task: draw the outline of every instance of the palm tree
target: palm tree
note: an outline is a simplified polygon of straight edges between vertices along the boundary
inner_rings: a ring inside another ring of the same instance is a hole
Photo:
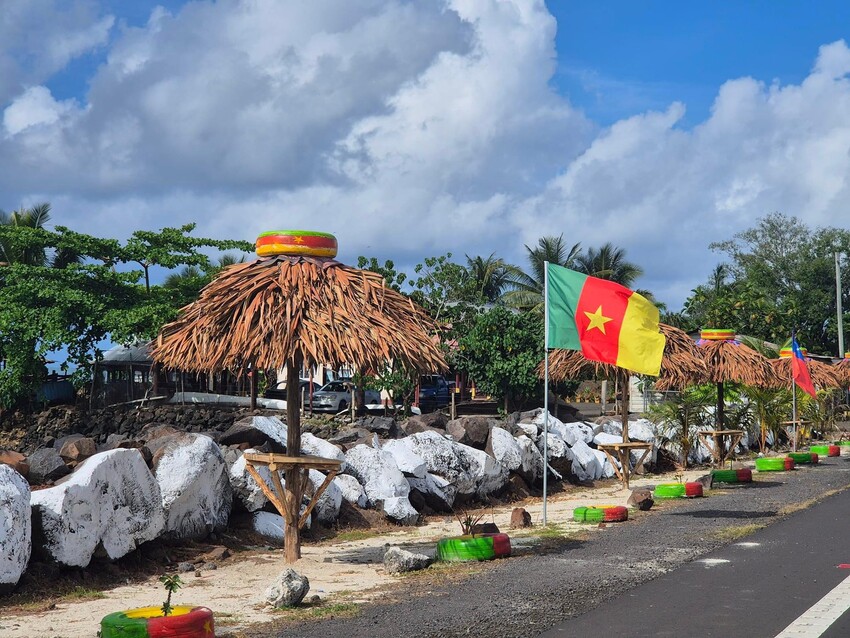
[[[576,243],[569,249],[561,236],[545,236],[539,239],[537,246],[533,249],[526,245],[530,269],[530,274],[515,267],[509,275],[507,285],[513,289],[504,293],[501,298],[506,304],[522,310],[530,310],[535,312],[542,313],[544,300],[543,295],[545,276],[545,263],[548,262],[574,269],[581,252],[580,243]]]
[[[635,264],[625,260],[625,249],[615,247],[611,242],[605,244],[598,249],[590,248],[584,253],[579,255],[576,260],[577,270],[593,277],[613,281],[631,289],[635,280],[643,274],[643,270]]]
[[[47,266],[55,268],[64,268],[73,263],[77,263],[81,260],[76,253],[68,249],[57,249],[51,257],[43,247],[30,247],[22,249],[16,248],[12,243],[0,237],[0,262],[8,264],[14,263],[32,266]],[[0,210],[0,226],[6,226],[15,229],[42,229],[50,220],[51,205],[45,202],[28,208],[22,208],[9,214]]]
[[[475,283],[476,291],[488,302],[495,302],[500,298],[512,275],[516,274],[517,270],[514,266],[505,263],[503,259],[495,257],[495,253],[491,253],[486,259],[480,256],[472,258],[466,255],[467,263],[466,269],[470,280]]]

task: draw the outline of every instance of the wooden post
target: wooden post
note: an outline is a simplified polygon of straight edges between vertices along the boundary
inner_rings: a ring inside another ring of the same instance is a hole
[[[451,394],[451,403],[450,414],[452,420],[456,419],[456,407],[455,390],[453,387]]]
[[[252,364],[250,374],[250,408],[252,411],[257,409],[257,385],[258,387],[257,374],[256,364],[255,360]]]
[[[717,383],[717,392],[716,415],[716,430],[723,430],[724,426],[724,409],[725,405],[724,400],[724,384],[722,381]]]
[[[622,397],[621,411],[622,419],[622,439],[624,443],[629,442],[628,429],[629,401],[629,372],[625,370],[621,371]]]
[[[288,514],[285,518],[284,547],[285,551],[285,562],[292,565],[301,557],[300,546],[300,531],[298,525],[300,506],[303,494],[303,483],[304,471],[300,466],[285,469],[285,482],[284,503]],[[300,428],[300,414],[298,402],[298,372],[301,366],[301,354],[297,354],[286,364],[287,380],[286,386],[287,392],[287,455],[291,457],[300,456],[301,433]]]

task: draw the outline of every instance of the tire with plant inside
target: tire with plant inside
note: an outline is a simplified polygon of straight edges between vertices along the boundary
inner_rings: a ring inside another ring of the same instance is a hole
[[[786,455],[790,458],[798,465],[812,464],[817,463],[817,455],[809,452],[790,452]]]
[[[752,482],[752,470],[745,468],[744,469],[730,470],[712,470],[712,477],[714,482],[734,484],[741,483],[747,483]]]
[[[206,607],[174,606],[169,616],[163,616],[161,607],[145,607],[109,614],[101,620],[100,638],[213,638],[215,634],[213,612]]]
[[[765,457],[763,458],[757,458],[755,461],[756,468],[759,472],[782,471],[786,471],[786,459],[781,457]]]
[[[665,484],[658,484],[653,492],[653,499],[665,499],[684,498],[686,494],[686,488],[684,484],[680,483],[669,483]]]
[[[510,555],[510,542],[507,534],[483,534],[485,535],[465,536],[443,539],[437,543],[437,560],[445,562],[456,562],[489,560]]]
[[[620,522],[628,520],[628,507],[620,506],[603,505],[605,506],[584,506],[576,508],[573,513],[573,520],[576,522],[585,522],[589,523],[600,522]]]

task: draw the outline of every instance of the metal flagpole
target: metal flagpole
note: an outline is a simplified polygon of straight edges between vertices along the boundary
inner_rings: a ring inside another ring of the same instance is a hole
[[[793,430],[792,449],[793,453],[797,451],[797,430],[798,432],[797,415],[796,388],[796,380],[794,379],[793,368],[793,358],[792,361],[792,377],[791,381],[792,389],[792,426]],[[792,357],[796,358],[796,352],[794,351],[795,337],[795,330],[792,330]]]
[[[543,482],[543,525],[547,525],[547,489],[548,485],[547,481],[548,473],[548,427],[549,407],[548,403],[549,389],[549,315],[548,282],[548,261],[544,261],[544,349],[545,353],[544,358],[545,362],[544,387],[544,431],[543,454],[544,465]]]

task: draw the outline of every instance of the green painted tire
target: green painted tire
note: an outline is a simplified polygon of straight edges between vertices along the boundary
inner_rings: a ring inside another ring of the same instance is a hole
[[[820,456],[829,456],[829,445],[814,445],[809,447],[809,452],[818,454]]]
[[[682,483],[670,483],[666,484],[658,484],[653,492],[653,498],[658,499],[663,499],[684,498],[686,495],[686,486]]]
[[[145,607],[112,613],[101,619],[100,638],[212,638],[215,634],[213,612],[207,608],[178,605],[173,607],[172,614],[167,617],[162,616],[161,607]]]
[[[714,482],[727,483],[738,483],[739,481],[738,475],[736,470],[712,470],[712,477]]]
[[[601,522],[620,522],[628,519],[628,508],[621,506],[603,505],[605,506],[584,506],[575,508],[573,514],[573,521],[578,522],[594,523]]]
[[[463,536],[453,538],[441,539],[437,545],[437,560],[445,562],[456,562],[490,560],[496,557],[493,538],[486,536]]]
[[[779,471],[785,471],[785,457],[765,457],[763,458],[757,458],[755,461],[756,468],[758,472]]]

